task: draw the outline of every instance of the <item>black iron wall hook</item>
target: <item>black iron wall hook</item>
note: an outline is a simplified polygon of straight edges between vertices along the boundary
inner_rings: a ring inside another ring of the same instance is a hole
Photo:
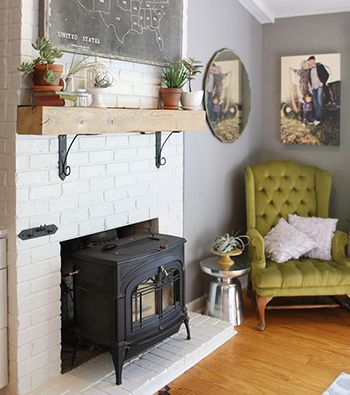
[[[162,152],[165,145],[171,136],[175,133],[180,133],[180,131],[172,131],[162,143],[161,138],[161,133],[163,133],[159,131],[155,133],[156,138],[155,149],[156,149],[155,158],[155,162],[156,166],[158,169],[166,164],[166,158],[162,156]]]

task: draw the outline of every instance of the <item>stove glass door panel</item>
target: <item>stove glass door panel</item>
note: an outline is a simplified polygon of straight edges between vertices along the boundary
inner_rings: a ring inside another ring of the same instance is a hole
[[[180,275],[179,270],[175,269],[167,270],[162,267],[158,269],[157,274],[149,278],[135,287],[132,293],[131,313],[132,325],[132,331],[140,329],[146,326],[150,322],[155,320],[159,321],[163,316],[169,314],[175,307],[180,305]]]
[[[154,276],[145,282],[138,285],[133,293],[132,298],[132,323],[142,323],[142,321],[157,314],[156,307],[156,288],[157,282]]]

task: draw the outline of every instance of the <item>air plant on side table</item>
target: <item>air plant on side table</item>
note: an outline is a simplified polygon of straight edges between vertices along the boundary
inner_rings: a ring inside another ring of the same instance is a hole
[[[227,233],[221,236],[216,237],[211,247],[211,252],[215,255],[220,256],[219,263],[224,266],[231,266],[235,263],[231,258],[231,256],[237,256],[241,254],[249,243],[250,240],[248,235],[242,235],[238,236],[237,234],[233,235]]]

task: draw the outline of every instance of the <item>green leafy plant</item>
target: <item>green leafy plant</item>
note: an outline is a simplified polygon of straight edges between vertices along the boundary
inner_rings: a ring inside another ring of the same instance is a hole
[[[235,235],[231,235],[227,233],[221,236],[217,237],[216,237],[212,245],[211,250],[218,253],[224,253],[222,254],[228,253],[237,248],[243,251],[247,245],[248,245],[250,240],[249,236],[245,235],[241,235],[239,236]]]
[[[202,71],[203,65],[201,61],[195,59],[195,58],[189,57],[191,58],[184,58],[182,62],[184,66],[188,72],[188,76],[189,90],[191,93],[192,91],[191,81],[195,79],[197,74],[200,74]]]
[[[176,62],[162,69],[162,81],[164,85],[168,88],[177,88],[181,89],[185,84],[187,81],[189,76],[189,72],[182,62],[183,61],[177,62]]]
[[[38,38],[35,43],[32,44],[32,47],[39,52],[39,56],[31,62],[23,62],[17,70],[27,75],[33,73],[35,69],[35,66],[40,64],[47,65],[53,64],[56,60],[62,58],[63,52],[53,45],[48,39],[44,38]],[[47,67],[44,78],[47,82],[51,84],[55,83],[56,79],[56,75]]]

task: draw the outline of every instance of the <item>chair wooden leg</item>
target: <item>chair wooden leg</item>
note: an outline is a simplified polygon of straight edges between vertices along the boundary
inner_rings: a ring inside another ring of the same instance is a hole
[[[272,297],[262,297],[258,295],[256,295],[256,300],[258,312],[258,320],[257,329],[261,331],[263,331],[265,328],[265,311],[266,305],[274,298]]]
[[[255,293],[252,286],[250,279],[248,279],[247,293],[247,297],[249,298],[253,305],[254,307],[255,303]]]

